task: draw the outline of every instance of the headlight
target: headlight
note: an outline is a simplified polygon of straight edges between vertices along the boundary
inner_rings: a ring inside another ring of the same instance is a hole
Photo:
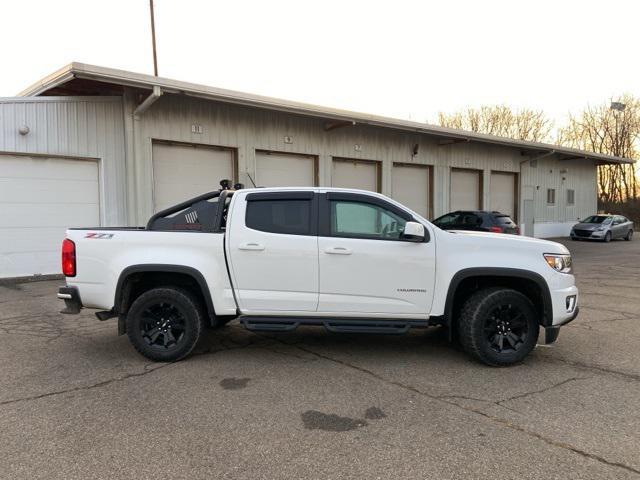
[[[572,269],[572,262],[571,255],[551,254],[544,254],[544,257],[548,265],[555,270],[561,273],[571,273]]]
[[[605,229],[604,227],[600,227],[595,230],[596,231],[604,231]]]

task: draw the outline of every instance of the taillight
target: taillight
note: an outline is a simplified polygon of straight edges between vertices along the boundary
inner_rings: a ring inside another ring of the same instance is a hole
[[[493,226],[491,228],[490,226],[490,231],[494,233],[503,233],[503,231],[501,227]]]
[[[65,276],[70,277],[74,277],[76,274],[76,257],[75,244],[72,240],[68,239],[64,239],[62,246],[62,272]]]

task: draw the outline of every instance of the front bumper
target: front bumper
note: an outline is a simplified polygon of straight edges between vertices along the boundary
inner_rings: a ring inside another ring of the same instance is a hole
[[[59,313],[68,314],[78,314],[83,307],[77,287],[69,286],[63,286],[59,288],[57,297],[65,301],[65,308]]]

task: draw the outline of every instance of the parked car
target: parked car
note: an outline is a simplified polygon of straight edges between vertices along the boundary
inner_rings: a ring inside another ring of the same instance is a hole
[[[633,236],[634,223],[624,216],[607,214],[599,214],[587,217],[572,227],[570,235],[572,240],[590,239],[608,242],[613,239],[620,238],[630,241]]]
[[[62,269],[67,281],[57,294],[67,304],[63,313],[78,314],[83,307],[103,310],[96,313],[99,320],[118,319],[118,333],[126,333],[134,347],[143,355],[154,361],[177,361],[192,352],[205,327],[215,328],[237,318],[244,327],[253,331],[290,331],[301,325],[319,325],[332,332],[405,334],[410,328],[440,325],[457,338],[468,353],[488,365],[508,365],[521,360],[535,347],[540,327],[545,328],[545,343],[555,342],[560,328],[578,315],[578,292],[571,270],[571,255],[564,245],[544,240],[486,233],[443,231],[399,203],[380,194],[357,190],[322,188],[267,188],[212,192],[155,214],[144,228],[102,228],[68,229],[62,248]]]
[[[440,228],[444,230],[465,230],[482,231],[498,233],[503,233],[519,235],[520,231],[518,227],[510,216],[496,211],[455,211],[444,215],[435,219],[432,223]]]

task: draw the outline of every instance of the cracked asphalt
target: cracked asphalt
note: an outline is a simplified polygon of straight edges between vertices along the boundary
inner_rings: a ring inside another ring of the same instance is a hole
[[[581,313],[577,320],[562,330],[558,342],[551,347],[539,346],[523,364],[504,369],[487,368],[449,346],[438,329],[413,332],[407,336],[333,335],[312,327],[281,335],[247,333],[235,323],[210,333],[192,358],[175,364],[150,363],[130,348],[126,337],[117,337],[115,321],[98,322],[90,311],[77,316],[59,315],[60,303],[55,297],[59,280],[0,286],[0,478],[88,479],[93,478],[213,478],[290,479],[308,478],[567,479],[640,478],[640,241],[603,244],[569,241],[581,294]]]

